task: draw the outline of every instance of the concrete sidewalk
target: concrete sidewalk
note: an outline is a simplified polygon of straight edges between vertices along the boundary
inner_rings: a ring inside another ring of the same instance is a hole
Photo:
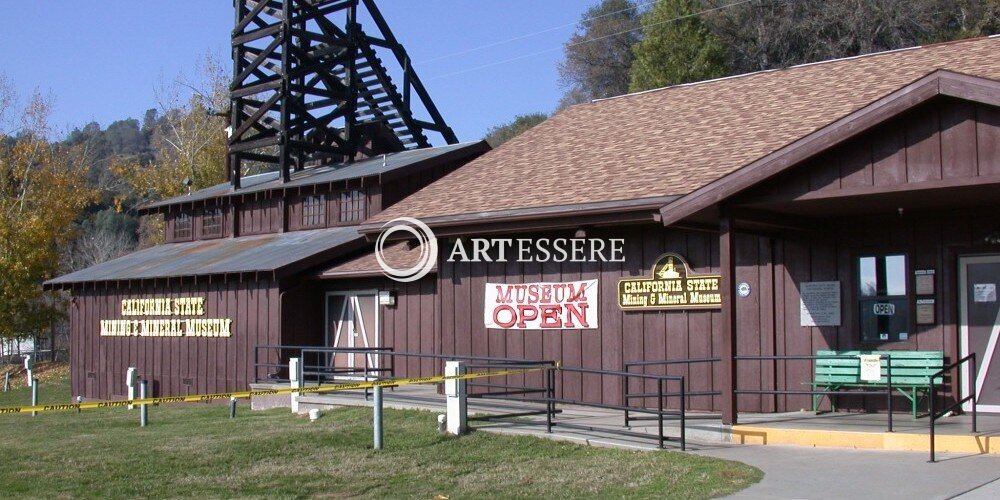
[[[938,463],[928,463],[926,453],[794,447],[774,445],[762,446],[744,446],[731,445],[696,451],[697,454],[739,461],[760,468],[766,475],[760,483],[731,496],[742,499],[803,499],[878,498],[945,499],[952,498],[1000,498],[1000,457],[993,455],[941,456]]]

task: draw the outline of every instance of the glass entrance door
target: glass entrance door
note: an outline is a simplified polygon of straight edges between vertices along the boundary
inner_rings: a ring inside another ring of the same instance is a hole
[[[1000,355],[998,343],[1000,336],[1000,303],[997,290],[1000,285],[1000,255],[960,257],[959,266],[960,352],[963,357],[975,351],[977,369],[976,373],[977,407],[978,411],[1000,413]],[[971,387],[971,373],[967,370],[962,370],[963,397],[968,395]]]

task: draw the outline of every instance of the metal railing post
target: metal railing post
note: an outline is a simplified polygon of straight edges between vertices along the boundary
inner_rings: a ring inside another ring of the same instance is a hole
[[[229,406],[229,418],[231,419],[235,419],[236,417],[237,401],[235,397],[231,397],[230,399]]]
[[[929,440],[930,462],[935,462],[935,423],[936,419],[935,388],[934,377],[932,376],[929,381],[930,414],[929,417]]]
[[[892,393],[893,389],[892,384],[892,366],[891,355],[886,356],[887,390],[887,398],[888,432],[893,432],[893,406],[892,399],[893,395]]]
[[[364,362],[364,380],[365,382],[369,381],[369,374],[368,355],[366,352],[363,356]],[[366,387],[364,390],[364,397],[367,402],[369,395],[369,389]]]
[[[686,383],[685,378],[681,375],[680,382],[680,433],[681,451],[686,451]]]
[[[553,417],[555,409],[555,369],[554,367],[546,371],[547,383],[547,412],[546,417],[547,433],[552,433]]]
[[[143,427],[147,426],[148,422],[148,405],[144,403],[140,405],[140,426]],[[147,380],[141,380],[139,386],[139,399],[146,399],[147,395]]]
[[[374,419],[374,441],[373,446],[375,450],[381,450],[383,447],[383,395],[381,386],[376,386],[373,391],[374,393],[373,415]]]
[[[629,399],[628,397],[629,393],[629,379],[631,378],[626,375],[623,382],[622,399],[622,404],[627,408]],[[629,414],[629,409],[624,409],[624,427],[628,428],[630,423]],[[624,369],[627,373],[629,371],[629,367],[626,363]]]
[[[970,363],[972,371],[971,383],[972,411],[972,432],[977,434],[977,402],[978,382],[977,378],[978,374],[978,368],[976,364],[976,352],[971,353]]]
[[[663,417],[664,407],[663,398],[664,390],[663,385],[664,379],[657,379],[658,407],[658,442],[660,450],[664,448],[664,438]]]
[[[31,378],[31,402],[32,406],[36,406],[38,403],[38,382],[37,378]],[[38,411],[32,411],[32,416],[36,416]]]

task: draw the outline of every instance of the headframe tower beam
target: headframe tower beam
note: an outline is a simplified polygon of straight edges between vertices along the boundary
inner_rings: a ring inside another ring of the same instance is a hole
[[[349,162],[360,157],[431,146],[430,132],[449,145],[459,141],[446,123],[413,68],[404,47],[395,38],[374,0],[234,0],[235,24],[232,34],[233,80],[230,87],[231,99],[227,176],[235,189],[239,189],[242,175],[252,167],[259,171],[278,170],[283,180],[288,181],[295,170],[330,162]],[[359,19],[372,21],[374,37],[366,32]],[[398,86],[392,77],[402,80]]]

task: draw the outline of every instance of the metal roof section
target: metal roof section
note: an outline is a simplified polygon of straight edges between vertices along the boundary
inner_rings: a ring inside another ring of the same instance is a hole
[[[44,282],[45,288],[61,288],[80,283],[134,280],[263,272],[281,273],[316,264],[313,260],[326,258],[363,244],[363,238],[354,226],[348,227],[250,236],[159,245]]]
[[[234,190],[229,182],[219,184],[187,194],[148,204],[140,208],[140,213],[154,212],[158,208],[231,196],[236,196],[263,192],[271,190],[284,190],[351,180],[376,176],[385,177],[403,175],[411,171],[432,167],[440,163],[478,155],[489,150],[488,144],[484,141],[474,141],[438,147],[402,151],[374,157],[351,163],[342,163],[306,169],[292,173],[290,182],[281,182],[280,172],[271,172],[242,178],[242,188]]]

